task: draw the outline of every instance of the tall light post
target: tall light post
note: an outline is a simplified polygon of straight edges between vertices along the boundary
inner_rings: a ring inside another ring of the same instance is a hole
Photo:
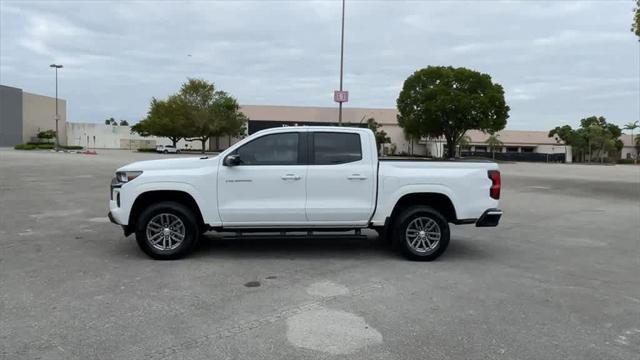
[[[56,151],[59,151],[59,132],[58,125],[59,121],[58,100],[58,69],[63,68],[63,65],[59,64],[51,64],[50,66],[51,68],[55,68],[55,130],[56,140],[55,147]]]
[[[344,46],[344,30],[345,8],[345,0],[342,0],[342,9],[341,32],[341,39],[340,62],[340,82],[339,91],[334,91],[334,101],[339,102],[339,116],[338,118],[339,122],[339,126],[342,126],[342,114],[343,102],[348,102],[348,92],[343,90],[343,68]]]

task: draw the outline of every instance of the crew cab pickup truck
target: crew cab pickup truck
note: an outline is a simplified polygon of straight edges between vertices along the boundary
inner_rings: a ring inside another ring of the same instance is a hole
[[[187,255],[205,231],[257,232],[288,232],[351,231],[372,228],[412,260],[433,260],[446,251],[450,238],[449,224],[474,224],[479,227],[497,225],[502,214],[498,207],[501,183],[497,164],[489,161],[434,161],[410,159],[387,160],[379,159],[374,135],[370,129],[339,127],[283,127],[260,131],[235,144],[215,157],[176,158],[136,162],[118,169],[111,183],[110,220],[122,226],[126,237],[134,232],[138,244],[145,253],[155,259],[175,259]]]

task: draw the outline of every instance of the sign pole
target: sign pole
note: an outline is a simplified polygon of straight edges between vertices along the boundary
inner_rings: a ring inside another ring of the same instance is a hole
[[[341,35],[341,42],[340,65],[340,87],[339,89],[341,93],[343,90],[343,66],[344,44],[344,28],[345,0],[342,0],[342,12]],[[341,100],[339,103],[339,126],[342,126],[342,111],[343,103]]]

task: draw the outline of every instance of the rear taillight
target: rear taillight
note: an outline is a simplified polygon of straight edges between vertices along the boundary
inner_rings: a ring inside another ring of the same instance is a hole
[[[488,176],[490,180],[491,178],[492,184],[490,188],[490,197],[496,200],[500,198],[501,180],[500,172],[497,170],[488,170]]]

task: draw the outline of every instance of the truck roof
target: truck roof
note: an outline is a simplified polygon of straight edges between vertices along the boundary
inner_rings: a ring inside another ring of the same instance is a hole
[[[258,131],[253,134],[259,134],[274,133],[285,132],[298,131],[300,132],[315,131],[347,132],[371,133],[371,130],[367,128],[340,126],[282,126],[284,127],[271,128]]]

